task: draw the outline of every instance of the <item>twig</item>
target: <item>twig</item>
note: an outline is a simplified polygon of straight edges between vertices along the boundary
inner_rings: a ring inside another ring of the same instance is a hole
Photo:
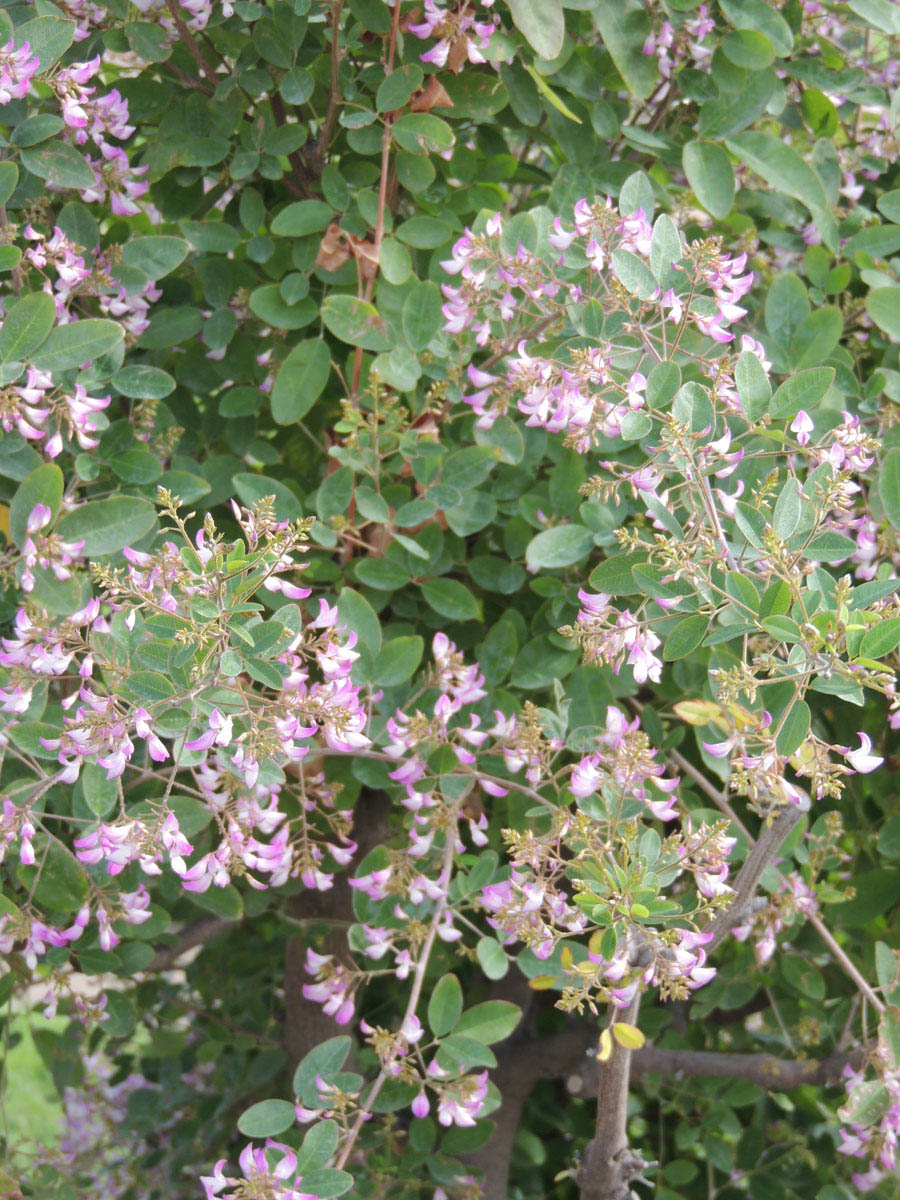
[[[323,162],[337,114],[337,110],[341,99],[339,74],[340,62],[340,52],[339,37],[343,0],[333,0],[331,11],[331,27],[332,31],[331,48],[331,79],[328,106],[316,149],[319,163]]]
[[[455,820],[445,831],[445,844],[441,873],[444,889],[436,904],[423,945],[419,954],[410,994],[401,1027],[415,1014],[424,984],[425,976],[436,937],[438,926],[449,903],[449,890],[457,835]],[[361,1130],[371,1113],[372,1106],[389,1076],[387,1068],[383,1067],[371,1086],[339,1155],[334,1165],[340,1169],[345,1165]]]
[[[202,74],[213,84],[214,88],[218,86],[219,81],[214,71],[206,61],[199,46],[183,20],[176,0],[166,0],[166,4],[182,40],[197,64]]]

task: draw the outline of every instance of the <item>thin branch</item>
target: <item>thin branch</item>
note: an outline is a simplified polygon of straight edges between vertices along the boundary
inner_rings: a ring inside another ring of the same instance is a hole
[[[183,19],[176,0],[166,0],[166,4],[178,31],[180,37],[197,64],[200,71],[212,84],[215,89],[218,85],[219,81],[214,71],[206,61],[200,48]]]
[[[339,71],[341,61],[339,39],[343,0],[333,0],[330,17],[332,34],[331,41],[331,79],[328,106],[316,149],[316,156],[319,163],[323,162],[336,118],[341,98]]]
[[[885,1011],[885,1004],[876,994],[857,968],[837,942],[833,935],[824,923],[818,913],[809,913],[807,919],[819,934],[845,972],[856,984],[862,994],[872,1005],[879,1014]]]

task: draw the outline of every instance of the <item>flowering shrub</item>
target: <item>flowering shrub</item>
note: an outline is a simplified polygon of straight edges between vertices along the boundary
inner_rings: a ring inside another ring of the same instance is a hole
[[[889,778],[897,763],[900,527],[900,185],[896,185],[900,21],[893,4],[668,0],[415,3],[321,0],[37,0],[0,11],[0,426],[0,784],[0,994],[7,1047],[0,1192],[11,1196],[261,1200],[404,1196],[623,1199],[649,1184],[660,1199],[895,1196],[900,1095],[900,960],[896,935],[900,819]],[[17,1045],[26,1023],[59,1094],[59,1129],[10,1127]]]

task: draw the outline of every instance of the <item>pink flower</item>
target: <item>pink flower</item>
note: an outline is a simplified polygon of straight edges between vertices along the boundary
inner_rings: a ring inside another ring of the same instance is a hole
[[[806,411],[801,409],[797,414],[791,423],[790,428],[797,436],[797,441],[800,446],[806,446],[810,440],[810,435],[813,430],[813,422],[809,415]]]
[[[862,732],[858,733],[861,744],[860,748],[856,750],[844,749],[844,756],[856,772],[866,774],[875,771],[885,761],[882,756],[871,754],[872,742],[867,734]]]

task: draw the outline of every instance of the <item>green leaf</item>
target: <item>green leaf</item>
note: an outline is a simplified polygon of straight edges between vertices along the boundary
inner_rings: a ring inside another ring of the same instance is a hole
[[[393,112],[405,106],[413,94],[421,88],[424,80],[423,69],[417,64],[405,64],[392,71],[379,85],[376,95],[376,107],[379,112]]]
[[[532,567],[553,569],[570,566],[582,559],[590,552],[594,544],[592,531],[582,525],[568,524],[554,527],[537,534],[528,544],[525,555],[527,564]]]
[[[57,913],[69,913],[80,909],[88,895],[88,883],[83,869],[62,846],[55,842],[43,845],[35,839],[36,865],[28,867],[18,866],[17,873],[28,891],[34,886],[32,898],[36,904]]]
[[[871,1125],[877,1123],[886,1111],[890,1103],[890,1094],[884,1084],[879,1079],[856,1084],[852,1089],[847,1101],[838,1111],[838,1115],[846,1124]]]
[[[652,28],[645,6],[636,0],[593,0],[590,11],[604,44],[628,90],[636,100],[647,100],[657,81],[655,57],[643,54],[643,47]]]
[[[489,1045],[504,1039],[512,1033],[520,1021],[522,1014],[518,1006],[508,1001],[494,1000],[478,1004],[464,1012],[454,1027],[455,1034],[468,1036],[476,1041]]]
[[[414,351],[423,351],[442,327],[443,323],[441,294],[437,284],[431,281],[420,281],[410,291],[403,305],[402,314],[402,326],[404,338],[408,346]]]
[[[530,64],[523,64],[526,72],[532,79],[539,92],[547,99],[549,103],[567,118],[577,124],[581,125],[582,121],[564,102],[559,96],[549,85],[544,77]]]
[[[312,408],[328,381],[331,369],[331,361],[327,344],[321,339],[307,339],[294,346],[278,371],[270,398],[273,417],[279,425],[289,425],[301,420]]]
[[[302,237],[325,230],[332,221],[333,213],[331,206],[320,200],[310,199],[289,204],[276,215],[271,224],[271,232],[277,236]]]
[[[0,362],[18,361],[29,356],[42,345],[53,327],[55,316],[55,306],[51,296],[42,292],[24,296],[13,304],[7,313],[0,327]]]
[[[508,0],[510,12],[515,25],[538,55],[545,60],[555,59],[562,49],[565,35],[565,21],[561,0]]]
[[[804,203],[810,209],[827,207],[827,199],[819,178],[799,153],[780,139],[769,133],[758,129],[737,134],[726,140],[727,148],[775,189]]]
[[[654,223],[650,252],[651,269],[656,280],[662,288],[668,287],[670,277],[683,255],[682,243],[676,225],[667,214],[661,214]]]
[[[774,393],[769,409],[772,418],[778,420],[789,420],[802,410],[811,411],[825,395],[834,379],[835,373],[833,368],[808,368],[787,379]]]
[[[478,961],[484,973],[489,979],[498,980],[505,977],[509,969],[509,959],[501,944],[493,937],[485,936],[480,939],[476,946],[476,953]]]
[[[381,626],[376,612],[362,595],[349,587],[345,587],[340,592],[337,606],[341,621],[346,623],[356,633],[359,640],[372,654],[377,654],[381,648],[382,640]]]
[[[371,303],[349,295],[340,294],[327,296],[321,308],[322,319],[328,329],[340,340],[367,350],[382,351],[391,349],[394,344],[383,319]]]
[[[735,66],[751,71],[761,70],[773,63],[775,56],[774,48],[766,36],[751,30],[739,30],[725,34],[721,44],[724,56]]]
[[[171,698],[175,693],[176,689],[167,676],[157,671],[147,670],[129,673],[122,685],[140,700],[149,703],[157,703]]]
[[[890,1071],[895,1072],[900,1068],[900,1010],[896,1007],[889,1007],[883,1012],[879,1025],[879,1043],[883,1050],[885,1060]]]
[[[879,210],[888,220],[896,224],[900,224],[900,189],[896,189],[888,192],[879,197],[876,203]]]
[[[480,446],[488,446],[493,448],[501,462],[511,465],[521,462],[525,451],[525,441],[519,426],[509,417],[502,415],[497,418],[489,429],[481,429],[476,426],[474,432],[476,444]]]
[[[195,337],[200,331],[203,324],[202,314],[197,308],[189,306],[156,309],[151,318],[149,326],[141,335],[138,343],[140,347],[148,349],[163,349],[178,345]]]
[[[885,514],[890,522],[896,529],[900,529],[900,447],[891,447],[884,456],[878,478],[878,492]]]
[[[621,249],[614,249],[611,256],[614,274],[628,291],[642,300],[649,300],[657,292],[657,282],[652,272],[642,259],[629,251]]]
[[[878,327],[894,341],[900,342],[900,287],[893,286],[876,288],[868,292],[865,303],[868,314]]]
[[[311,1171],[324,1167],[333,1155],[339,1140],[339,1128],[335,1120],[318,1121],[306,1134],[297,1157],[297,1171],[301,1176]]]
[[[463,1009],[463,995],[459,981],[454,974],[446,974],[436,984],[429,999],[427,1011],[428,1024],[436,1037],[443,1037],[456,1027]]]
[[[176,384],[172,376],[167,372],[159,368],[142,364],[133,364],[122,368],[113,376],[112,383],[121,394],[131,398],[144,399],[162,399],[174,391]]]
[[[18,169],[14,163],[7,160],[0,163],[0,204],[6,204],[15,189],[18,179],[19,174]]]
[[[875,626],[869,628],[863,636],[859,645],[856,657],[875,659],[881,659],[891,652],[900,642],[900,618],[888,618],[879,621]]]
[[[56,531],[63,540],[72,541],[84,540],[83,554],[88,557],[116,553],[127,545],[133,545],[153,529],[156,523],[156,510],[149,501],[132,497],[118,496],[107,499],[88,502],[67,515],[59,522]]]
[[[287,1101],[278,1099],[268,1099],[253,1105],[242,1113],[236,1123],[241,1133],[250,1138],[264,1138],[273,1137],[287,1130],[295,1121],[294,1106]]]
[[[9,515],[9,528],[12,541],[21,548],[27,536],[27,522],[34,507],[39,504],[46,505],[51,511],[51,523],[56,518],[62,499],[64,487],[64,477],[59,467],[49,462],[37,468],[27,475],[20,484],[10,504]]]
[[[744,351],[738,359],[735,368],[735,377],[740,402],[745,415],[750,422],[756,422],[768,412],[772,394],[768,377],[757,355],[749,351]]]
[[[848,8],[874,28],[891,35],[900,35],[900,15],[891,0],[848,0]]]
[[[726,578],[726,591],[730,597],[740,603],[754,615],[758,613],[760,600],[756,587],[750,579],[736,571],[730,571]]]
[[[117,779],[108,779],[106,770],[94,763],[85,762],[80,772],[80,781],[85,802],[92,813],[101,819],[111,812],[116,805],[119,793]]]
[[[799,525],[802,511],[802,503],[800,486],[797,480],[789,478],[785,483],[779,495],[774,508],[772,524],[775,533],[786,542],[791,537]]]
[[[305,327],[313,321],[318,313],[315,302],[309,297],[302,298],[296,303],[286,303],[279,284],[267,284],[256,288],[250,293],[249,302],[251,310],[260,320],[279,329],[297,329]]]
[[[168,274],[179,266],[185,259],[190,249],[190,243],[183,239],[162,234],[132,238],[122,249],[122,262],[127,266],[140,270],[151,280],[156,280]]]
[[[805,551],[806,558],[815,561],[830,562],[839,562],[851,556],[856,551],[857,546],[854,540],[844,535],[833,532],[826,532],[814,538]]]
[[[54,136],[64,128],[64,123],[60,117],[47,113],[32,115],[17,125],[10,137],[11,144],[23,147],[35,145]]]
[[[709,618],[701,614],[693,614],[682,619],[673,629],[666,639],[663,650],[663,658],[667,661],[672,661],[686,657],[690,653],[699,646],[710,628]]]
[[[686,144],[682,153],[682,165],[689,184],[701,205],[713,216],[720,220],[724,219],[731,210],[735,191],[734,173],[725,149],[714,143],[695,140]]]
[[[96,176],[82,154],[67,142],[51,141],[22,151],[20,156],[23,166],[34,175],[44,180],[50,186],[64,190],[73,189],[84,189],[96,186]]]
[[[293,1091],[303,1101],[310,1098],[308,1094],[312,1091],[312,1099],[315,1099],[315,1078],[320,1075],[325,1078],[337,1071],[344,1065],[352,1045],[352,1040],[349,1036],[341,1035],[327,1040],[319,1044],[303,1058],[296,1068],[293,1078]]]
[[[42,74],[47,72],[72,44],[76,28],[74,21],[60,19],[59,17],[46,15],[37,17],[21,24],[16,28],[13,39],[16,50],[27,43],[32,54],[38,57]]]
[[[764,0],[720,0],[719,6],[726,17],[735,29],[754,31],[766,37],[779,57],[784,57],[790,54],[795,42],[790,27],[778,10]]]
[[[615,595],[633,595],[640,594],[641,590],[636,584],[632,571],[632,567],[646,562],[646,556],[640,553],[618,554],[606,560],[593,569],[589,578],[590,585],[597,592],[603,592]]]
[[[840,310],[833,306],[826,306],[817,309],[804,319],[794,331],[790,343],[790,353],[793,366],[798,369],[807,368],[824,361],[837,347],[843,331],[843,316]]]
[[[778,753],[786,757],[791,756],[799,749],[810,731],[811,715],[809,707],[803,700],[798,699],[792,705],[782,723],[776,739],[776,745]]]
[[[119,323],[111,320],[90,318],[55,327],[36,353],[31,356],[35,366],[46,371],[60,371],[81,366],[102,356],[121,342],[124,335],[124,329]]]
[[[374,667],[374,681],[377,686],[386,687],[396,686],[410,679],[421,661],[424,649],[423,639],[419,635],[397,637],[384,644],[377,656]]]
[[[420,585],[423,596],[430,608],[448,620],[457,621],[479,620],[481,616],[481,606],[469,589],[457,580],[442,578],[427,580]]]
[[[408,219],[395,230],[395,235],[400,242],[418,249],[433,249],[446,243],[452,237],[452,230],[444,221],[425,215],[417,215]]]
[[[346,1171],[334,1168],[315,1170],[303,1176],[302,1185],[305,1193],[316,1196],[318,1200],[331,1200],[342,1195],[352,1188],[354,1184],[354,1177]],[[389,1080],[383,1094],[387,1092],[391,1083],[396,1081]],[[404,1104],[400,1107],[405,1107],[408,1101],[404,1096]]]

